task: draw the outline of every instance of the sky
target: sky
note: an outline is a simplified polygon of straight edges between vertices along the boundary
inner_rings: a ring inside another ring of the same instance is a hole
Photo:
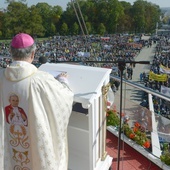
[[[57,5],[61,6],[64,10],[66,9],[68,1],[69,2],[71,2],[71,0],[45,0],[47,1],[43,0],[27,0],[28,4],[28,6],[35,5],[39,2],[45,2],[52,6],[56,6]],[[170,0],[147,0],[145,1],[151,2],[160,6],[161,7],[170,7]],[[5,0],[0,0],[0,8],[6,8],[7,6],[7,4],[5,4]],[[133,6],[133,3],[137,0],[125,0],[123,1],[130,2]],[[123,0],[118,0],[121,1]]]

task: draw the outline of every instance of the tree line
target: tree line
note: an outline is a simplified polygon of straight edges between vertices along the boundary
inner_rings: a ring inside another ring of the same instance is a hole
[[[47,3],[38,3],[29,7],[28,6],[25,0],[16,1],[14,0],[6,0],[8,5],[6,9],[0,11],[0,38],[10,38],[17,33],[22,32],[26,32],[34,36],[41,37],[46,37],[56,35],[79,35],[83,33],[81,27],[82,27],[84,31],[84,24],[80,25],[83,20],[88,34],[98,34],[100,35],[118,33],[151,33],[155,30],[157,22],[160,22],[161,11],[159,6],[143,0],[136,0],[133,5],[125,1],[111,0],[82,0],[70,1],[67,5],[66,10],[63,10],[61,6],[57,5],[55,6],[51,6]],[[81,16],[78,9],[81,9],[82,18]],[[77,16],[75,11],[77,11]]]

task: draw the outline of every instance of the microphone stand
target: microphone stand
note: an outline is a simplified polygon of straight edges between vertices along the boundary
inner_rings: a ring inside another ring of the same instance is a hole
[[[118,68],[120,72],[120,106],[119,117],[120,115],[119,122],[119,130],[118,145],[118,151],[117,166],[117,170],[119,170],[120,161],[120,157],[121,143],[121,135],[122,125],[121,127],[122,123],[122,101],[123,87],[122,89],[123,85],[123,71],[124,71],[126,67],[126,63],[124,62],[119,62],[118,64]]]
[[[121,131],[122,125],[121,127],[122,123],[122,93],[123,89],[122,91],[123,79],[123,71],[124,71],[126,67],[126,63],[135,64],[133,65],[138,64],[150,64],[150,62],[148,61],[126,61],[122,60],[114,61],[93,61],[85,60],[83,61],[57,61],[57,63],[116,63],[118,64],[118,68],[120,72],[120,113],[119,111],[120,116],[119,123],[120,121],[119,130],[118,145],[118,151],[117,166],[117,170],[119,170],[120,166],[120,158],[121,142]]]

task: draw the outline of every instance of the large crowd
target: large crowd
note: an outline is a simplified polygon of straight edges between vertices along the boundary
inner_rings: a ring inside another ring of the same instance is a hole
[[[163,88],[169,91],[170,87],[170,78],[169,74],[170,64],[170,36],[166,36],[159,36],[159,38],[157,41],[154,58],[153,59],[150,69],[153,73],[157,75],[161,75],[166,74],[167,76],[167,80],[165,81],[160,81],[152,79],[150,79],[149,74],[148,74],[145,72],[141,73],[140,78],[143,83],[144,83],[145,87],[151,88],[153,90],[164,94]],[[153,96],[154,111],[159,115],[160,115],[169,119],[170,119],[170,102],[167,101],[156,96]],[[143,100],[142,105],[148,107],[148,98],[146,94],[144,93],[143,97],[144,101]],[[161,67],[162,65],[165,69],[166,67],[166,71],[162,71]]]
[[[88,65],[97,67],[101,67],[112,68],[112,69],[117,67],[116,61],[120,60],[129,61],[134,61],[140,50],[144,47],[148,48],[152,46],[152,42],[156,44],[155,55],[151,66],[151,70],[156,74],[161,74],[160,69],[161,64],[166,67],[170,69],[170,37],[166,36],[153,37],[148,40],[143,40],[141,35],[139,36],[124,34],[125,35],[119,34],[115,35],[106,35],[105,37],[97,36],[55,36],[45,40],[41,41],[37,39],[36,42],[37,49],[36,51],[34,63],[37,67],[42,63],[38,62],[40,57],[45,57],[49,63],[66,62],[79,62],[84,65]],[[163,85],[170,88],[170,78],[165,82],[159,82],[154,80],[150,80],[148,74],[144,71],[140,76],[140,80],[148,87],[154,90],[161,91],[161,86]],[[155,96],[153,96],[154,106],[155,112],[164,116],[170,119],[170,107],[168,107],[169,103],[166,101]],[[9,51],[9,44],[5,42],[0,44],[0,67],[6,68],[12,62]],[[133,73],[133,65],[128,65],[124,72],[125,72],[126,79],[132,79]],[[144,101],[142,104],[143,106],[148,107],[148,103],[146,95],[143,95]],[[119,84],[118,82],[114,82],[113,87],[115,91],[118,90]],[[119,75],[119,70],[117,70],[112,72]],[[109,61],[104,63],[99,61]],[[95,61],[93,62],[87,62],[89,61]],[[112,60],[114,62],[108,62]]]
[[[88,36],[84,37],[80,36],[55,36],[43,41],[36,40],[37,48],[35,57],[34,64],[38,64],[39,60],[38,59],[43,56],[47,58],[49,62],[55,63],[59,61],[69,61],[73,62],[82,61],[84,65],[89,65],[103,67],[107,67],[111,68],[116,64],[112,63],[104,63],[96,64],[95,62],[87,63],[84,61],[116,61],[122,59],[128,61],[134,60],[135,56],[139,53],[145,42],[141,40],[141,37],[138,38],[138,41],[134,42],[135,36],[123,35],[106,35],[105,37],[95,36]],[[9,44],[2,42],[0,50],[1,62],[0,60],[1,66],[5,67],[9,64],[10,60],[9,48]]]

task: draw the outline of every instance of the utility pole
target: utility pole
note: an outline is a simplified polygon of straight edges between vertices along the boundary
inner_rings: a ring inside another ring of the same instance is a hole
[[[88,35],[88,32],[85,21],[84,22],[84,18],[82,14],[80,6],[78,0],[71,0],[71,1],[73,5],[74,11],[75,13],[80,27],[83,35],[86,36],[84,35]],[[76,7],[77,5],[77,9]]]

